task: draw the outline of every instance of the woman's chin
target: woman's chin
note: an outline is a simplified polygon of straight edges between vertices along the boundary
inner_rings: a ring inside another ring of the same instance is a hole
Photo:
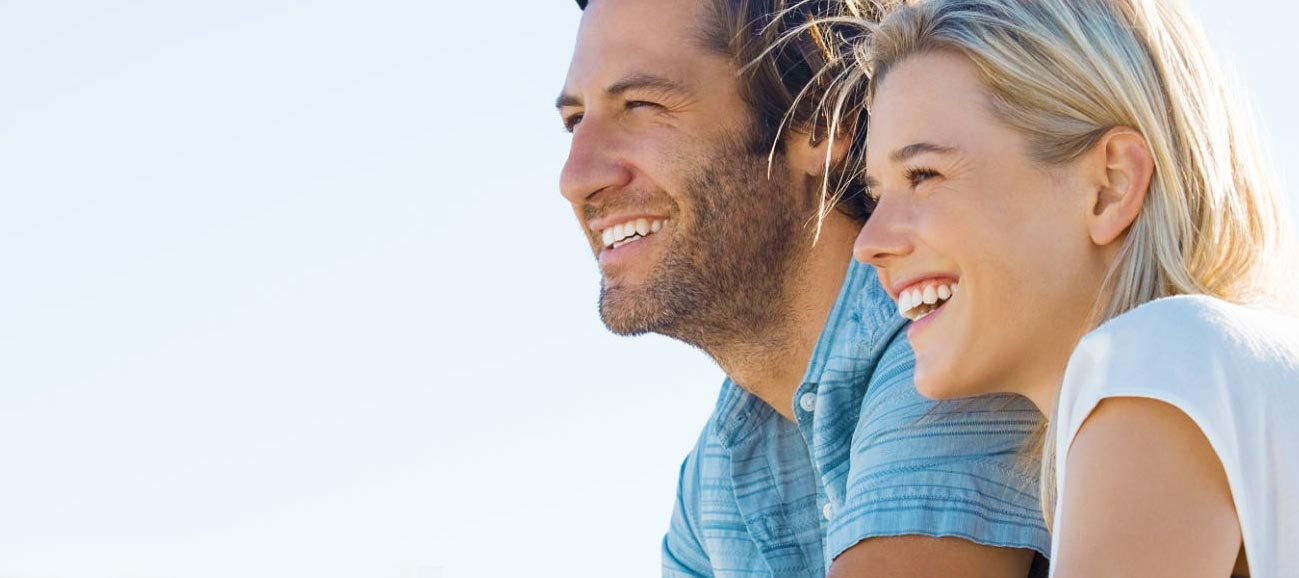
[[[997,393],[1005,391],[988,387],[989,380],[975,378],[967,372],[968,368],[951,365],[943,366],[921,356],[915,365],[914,378],[915,386],[921,395],[932,400],[950,400]]]
[[[919,393],[925,397],[934,400],[945,400],[969,396],[968,392],[961,391],[956,385],[949,375],[944,375],[945,372],[935,371],[918,363],[915,369],[915,384]]]

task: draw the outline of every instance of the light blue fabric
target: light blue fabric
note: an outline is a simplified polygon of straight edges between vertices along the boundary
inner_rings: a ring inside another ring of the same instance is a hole
[[[823,577],[834,557],[865,538],[900,535],[956,536],[984,544],[1048,551],[1050,540],[1042,520],[1033,470],[1022,463],[1023,444],[1040,416],[1026,399],[1004,396],[937,404],[919,395],[912,382],[914,359],[894,303],[880,287],[874,269],[854,262],[813,354],[804,379],[794,397],[795,425],[728,379],[724,383],[715,411],[681,469],[677,500],[663,547],[664,577]]]

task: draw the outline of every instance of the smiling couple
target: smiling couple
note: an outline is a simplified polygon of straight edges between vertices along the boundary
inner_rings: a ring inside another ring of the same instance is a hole
[[[949,0],[884,4],[847,0],[579,0],[583,13],[571,66],[556,106],[573,140],[560,185],[600,263],[600,317],[618,335],[659,333],[701,348],[727,373],[716,407],[683,468],[663,551],[663,576],[892,577],[927,576],[1299,576],[1299,419],[1299,332],[1284,276],[1286,212],[1244,117],[1192,20],[1174,0]]]

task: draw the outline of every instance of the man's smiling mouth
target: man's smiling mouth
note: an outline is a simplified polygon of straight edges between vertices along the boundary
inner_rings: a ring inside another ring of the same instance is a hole
[[[603,245],[605,249],[615,249],[659,232],[665,225],[669,223],[671,219],[656,219],[638,218],[614,225],[604,229],[600,232]]]

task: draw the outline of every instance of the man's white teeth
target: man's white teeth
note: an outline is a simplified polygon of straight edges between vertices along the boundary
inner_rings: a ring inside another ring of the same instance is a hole
[[[922,288],[915,287],[904,290],[899,294],[897,301],[899,312],[902,316],[912,320],[917,321],[940,307],[956,293],[958,283],[944,284],[935,283],[926,285]]]
[[[601,238],[605,248],[616,248],[660,231],[668,221],[667,219],[651,220],[644,218],[634,220],[612,226],[601,231]]]

